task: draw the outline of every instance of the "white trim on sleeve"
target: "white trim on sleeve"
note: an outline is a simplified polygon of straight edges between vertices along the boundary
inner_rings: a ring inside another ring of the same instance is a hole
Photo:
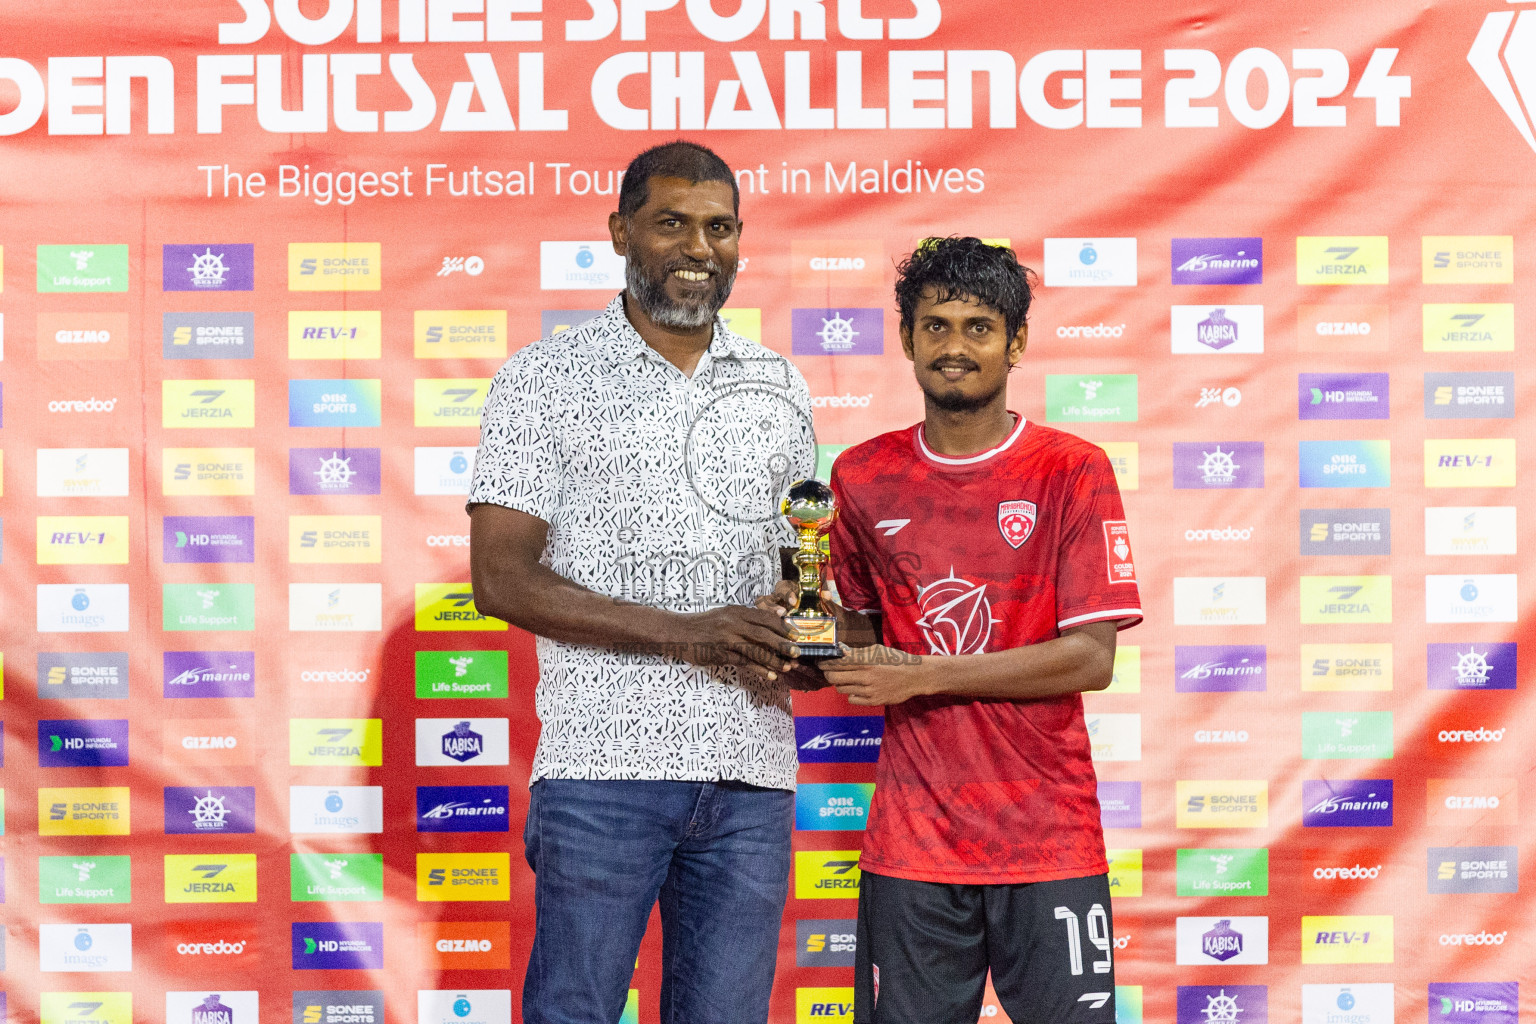
[[[1104,610],[1077,616],[1058,622],[1058,630],[1093,621],[1099,621],[1117,619],[1126,619],[1140,621],[1144,616],[1141,608],[1127,608],[1123,609]]]

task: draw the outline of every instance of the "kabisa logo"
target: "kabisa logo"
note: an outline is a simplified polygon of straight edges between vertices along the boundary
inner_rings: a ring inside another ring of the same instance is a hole
[[[379,359],[382,351],[382,313],[378,310],[300,310],[290,311],[288,317],[288,357],[295,360],[316,359]]]
[[[164,829],[167,834],[248,834],[255,832],[255,787],[164,787]]]
[[[37,695],[41,699],[128,699],[129,660],[126,652],[92,653],[61,653],[41,652],[37,655],[36,674]]]
[[[379,379],[296,379],[289,381],[289,425],[295,427],[378,427],[381,421],[381,387]]]
[[[1201,936],[1201,952],[1210,958],[1223,963],[1242,954],[1243,947],[1243,937],[1241,932],[1232,928],[1230,920],[1222,919]]]
[[[1304,780],[1302,800],[1303,813],[1302,824],[1306,827],[1390,827],[1393,823],[1393,779],[1372,779],[1368,780]]]
[[[255,381],[248,379],[221,379],[217,380],[162,380],[162,427],[169,429],[178,428],[202,429],[223,428],[250,428],[255,426]]]
[[[510,869],[510,855],[503,853],[417,853],[417,901],[506,901],[510,899],[509,873]]]
[[[1514,419],[1516,395],[1513,372],[1425,372],[1424,377],[1424,396],[1423,411],[1426,419],[1465,418]]]
[[[451,718],[417,718],[416,723],[416,764],[421,765],[455,766],[467,764],[488,765],[505,765],[509,763],[508,718],[455,719]]]
[[[483,737],[471,729],[469,721],[456,722],[451,731],[442,735],[442,752],[444,756],[463,763],[484,753]]]
[[[1298,419],[1306,420],[1388,419],[1390,415],[1389,373],[1324,374],[1318,373],[1303,373],[1298,376]]]
[[[44,719],[37,722],[39,767],[120,767],[129,765],[128,720],[84,720],[76,719],[50,720]]]
[[[1514,305],[1509,303],[1425,303],[1421,313],[1423,351],[1430,352],[1509,352],[1514,351]]]
[[[344,242],[340,243],[288,243],[288,287],[290,291],[378,291],[381,287],[381,247],[379,243]]]
[[[1171,245],[1172,282],[1176,285],[1195,284],[1217,284],[1226,285],[1261,284],[1263,279],[1263,239],[1256,237],[1234,238],[1172,238]]]
[[[474,447],[415,447],[414,452],[414,494],[421,495],[465,496],[470,492],[471,473],[475,451]]]
[[[1353,284],[1386,285],[1389,277],[1388,236],[1298,236],[1296,242],[1297,283],[1303,285],[1344,285]]]
[[[218,855],[166,855],[164,863],[165,883],[164,899],[168,903],[238,903],[255,902],[257,898],[256,854],[222,854]]]
[[[382,990],[301,990],[292,993],[292,1024],[385,1024],[384,997]]]
[[[1176,692],[1203,692],[1264,691],[1267,686],[1267,648],[1263,645],[1220,645],[1216,646],[1175,646],[1175,672]]]
[[[857,898],[859,888],[859,850],[840,850],[836,851],[795,851],[795,899]]]
[[[1268,1024],[1267,1001],[1267,987],[1261,985],[1187,986],[1179,985],[1177,992],[1177,1024]]]
[[[295,834],[356,834],[381,832],[383,825],[382,786],[290,786],[290,831]]]
[[[254,286],[254,246],[248,243],[211,245],[164,244],[162,248],[162,271],[163,291],[251,291]]]
[[[883,353],[884,311],[878,308],[793,308],[791,317],[792,355],[879,355]]]
[[[378,767],[382,762],[382,720],[377,718],[363,719],[290,719],[290,765],[344,765]]]
[[[421,378],[414,382],[414,426],[419,427],[477,427],[488,395],[491,378]]]
[[[482,615],[474,606],[472,588],[468,582],[460,583],[417,583],[415,589],[415,628],[419,631],[449,631],[468,630],[504,631],[509,628],[507,622]]]
[[[162,523],[162,543],[163,561],[168,564],[213,563],[250,563],[254,561],[254,516],[165,516]]]
[[[1264,306],[1227,304],[1222,306],[1172,306],[1170,312],[1170,351],[1175,354],[1261,354],[1264,350]]]
[[[507,786],[418,786],[416,790],[416,828],[418,832],[509,832],[509,791]]]
[[[1364,916],[1303,916],[1301,928],[1302,964],[1331,964],[1390,963],[1394,961],[1394,918],[1389,915]]]
[[[507,310],[417,310],[414,321],[415,357],[419,359],[451,359],[470,358],[505,359],[507,354]]]
[[[167,312],[162,314],[162,358],[168,360],[227,359],[253,359],[255,337],[254,314],[250,312]]]
[[[1515,981],[1498,982],[1430,982],[1427,988],[1429,1019],[1437,1024],[1517,1024],[1519,1017],[1519,983]]]
[[[1177,917],[1176,922],[1176,962],[1181,965],[1248,964],[1268,964],[1268,918],[1261,916],[1226,917]]]
[[[591,241],[540,241],[540,290],[574,290],[595,289],[608,291],[623,288],[625,283],[625,262],[623,257],[616,254],[609,239]]]
[[[55,788],[43,787],[38,789],[37,802],[39,835],[48,836],[87,835],[130,835],[129,791],[127,787],[79,788]]]
[[[168,496],[251,495],[255,493],[255,448],[165,448],[162,459],[162,493]]]
[[[1459,893],[1516,893],[1519,888],[1519,847],[1503,846],[1499,847],[1430,847],[1427,851],[1427,870],[1428,892],[1432,894]]]
[[[883,716],[859,715],[855,716],[800,716],[795,719],[796,740],[800,760],[805,763],[872,763],[877,762],[883,736]]]
[[[255,1024],[258,1018],[259,993],[255,991],[224,991],[210,994],[206,990],[182,992],[168,991],[166,995],[166,1024]]]
[[[1425,236],[1421,239],[1423,283],[1478,283],[1511,284],[1514,279],[1514,248],[1512,236]]]
[[[1264,484],[1264,442],[1174,442],[1174,489],[1221,489],[1262,488]]]
[[[1044,282],[1047,287],[1082,287],[1135,286],[1138,280],[1137,238],[1045,238],[1044,243]]]
[[[255,696],[255,656],[253,651],[196,651],[180,652],[170,651],[163,654],[163,696],[167,698],[249,698]]]
[[[343,922],[296,922],[292,924],[292,968],[296,970],[378,969],[384,968],[383,951],[383,923],[347,921]]]
[[[289,448],[289,493],[295,495],[378,495],[381,488],[381,448]]]
[[[1517,644],[1512,642],[1488,643],[1433,643],[1428,645],[1428,688],[1435,690],[1514,690],[1517,685]]]

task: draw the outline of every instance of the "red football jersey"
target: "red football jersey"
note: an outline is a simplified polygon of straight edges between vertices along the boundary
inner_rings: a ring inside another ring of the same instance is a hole
[[[845,607],[882,612],[885,644],[921,655],[978,654],[1049,641],[1073,625],[1108,619],[1125,628],[1141,620],[1139,593],[1119,492],[1106,453],[1080,438],[1018,418],[1014,432],[998,447],[966,458],[937,455],[926,447],[922,424],[874,438],[839,455],[830,478],[840,509],[830,537],[833,571]],[[860,866],[884,875],[941,883],[1022,883],[1092,875],[1107,870],[1095,775],[1080,694],[1034,700],[919,697],[889,708]]]

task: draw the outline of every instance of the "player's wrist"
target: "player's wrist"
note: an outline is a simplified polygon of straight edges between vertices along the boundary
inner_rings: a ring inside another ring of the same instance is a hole
[[[930,696],[941,695],[944,691],[946,673],[942,669],[940,662],[944,659],[932,656],[915,655],[912,668],[914,696]]]

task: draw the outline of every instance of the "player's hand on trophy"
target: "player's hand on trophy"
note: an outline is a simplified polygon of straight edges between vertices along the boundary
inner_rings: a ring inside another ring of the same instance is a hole
[[[933,692],[929,686],[930,660],[879,644],[858,647],[843,646],[843,656],[819,663],[830,683],[854,705],[880,706],[898,704],[910,698]]]

